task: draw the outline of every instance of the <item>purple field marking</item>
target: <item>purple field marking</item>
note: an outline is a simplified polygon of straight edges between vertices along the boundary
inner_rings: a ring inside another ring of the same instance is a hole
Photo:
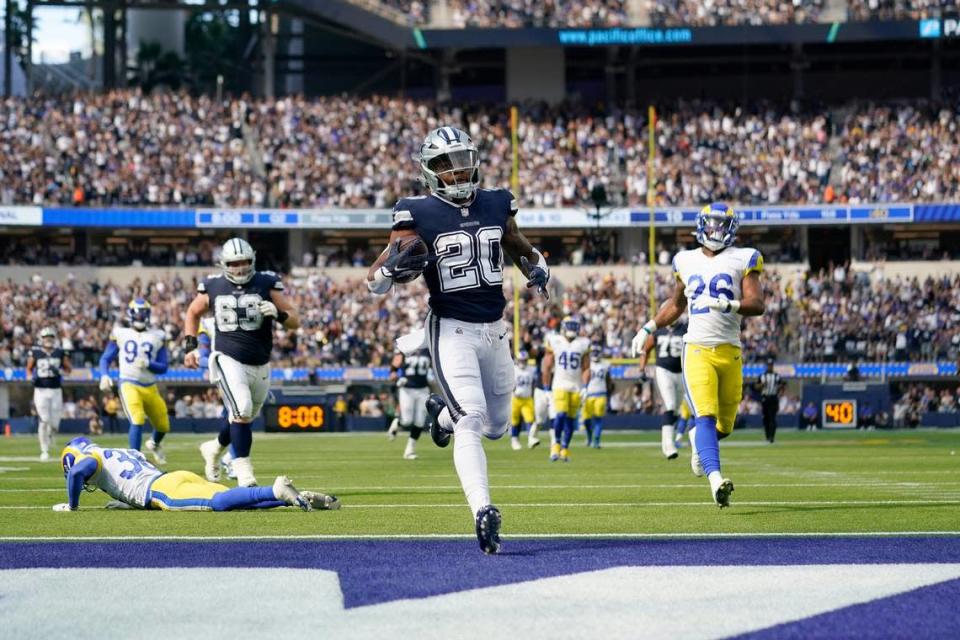
[[[737,636],[737,640],[810,640],[815,639],[834,640],[847,637],[859,640],[886,640],[897,638],[914,640],[960,638],[960,614],[956,608],[960,600],[960,580],[952,580],[893,596],[847,607],[794,622],[777,625],[759,631]]]
[[[473,543],[457,541],[347,541],[183,542],[106,542],[0,543],[0,569],[47,567],[281,567],[334,570],[339,574],[345,607],[355,607],[406,598],[421,598],[472,589],[623,566],[783,565],[909,563],[960,563],[960,538],[930,537],[896,538],[759,538],[703,540],[509,540],[500,556],[484,556]]]

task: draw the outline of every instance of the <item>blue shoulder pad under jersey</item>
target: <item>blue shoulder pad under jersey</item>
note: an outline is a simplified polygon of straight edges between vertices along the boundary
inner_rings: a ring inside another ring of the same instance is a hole
[[[71,509],[77,509],[79,504],[79,499],[84,486],[95,474],[98,467],[96,459],[92,457],[85,457],[71,467],[66,480],[68,497],[68,501]]]
[[[110,363],[119,355],[119,349],[117,343],[112,339],[107,345],[99,361],[99,369],[101,376],[108,375]]]

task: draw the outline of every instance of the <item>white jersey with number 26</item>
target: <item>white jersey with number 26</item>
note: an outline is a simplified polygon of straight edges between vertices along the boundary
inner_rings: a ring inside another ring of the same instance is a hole
[[[751,272],[763,273],[763,259],[759,251],[751,248],[730,247],[711,257],[706,256],[700,248],[678,252],[672,262],[675,275],[685,287],[685,294],[688,301],[688,330],[684,337],[684,342],[710,347],[725,344],[741,347],[740,332],[741,316],[733,312],[725,313],[707,308],[704,303],[707,298],[716,298],[732,300],[742,300],[742,279]]]

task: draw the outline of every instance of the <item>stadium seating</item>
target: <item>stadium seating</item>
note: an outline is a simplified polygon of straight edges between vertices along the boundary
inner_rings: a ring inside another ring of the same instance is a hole
[[[115,91],[105,95],[68,98],[9,99],[1,104],[0,116],[14,125],[0,130],[0,142],[6,151],[0,159],[0,204],[108,205],[181,205],[311,207],[390,207],[399,196],[418,191],[418,167],[411,159],[427,130],[442,123],[464,122],[484,151],[486,184],[502,186],[510,183],[511,161],[507,115],[504,107],[469,107],[464,111],[448,106],[389,97],[256,100],[242,99],[218,103],[177,93],[145,96],[136,91]],[[749,111],[694,101],[663,108],[658,130],[657,199],[659,205],[700,203],[720,199],[747,204],[840,201],[936,201],[960,194],[960,169],[950,160],[960,152],[956,110],[909,105],[864,107],[854,111],[834,129],[830,110],[793,113],[767,105]],[[591,186],[602,182],[617,201],[634,205],[647,201],[645,112],[616,109],[592,109],[570,104],[561,106],[526,105],[520,121],[520,200],[527,207],[577,206],[586,202]]]

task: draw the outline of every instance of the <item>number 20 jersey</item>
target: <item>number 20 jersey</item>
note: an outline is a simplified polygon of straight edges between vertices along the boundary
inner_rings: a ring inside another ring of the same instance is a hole
[[[700,248],[678,252],[673,261],[674,274],[685,287],[685,293],[688,303],[688,328],[683,342],[710,347],[725,344],[741,347],[740,332],[741,316],[733,311],[725,313],[707,308],[704,304],[707,298],[740,300],[742,296],[742,279],[751,272],[763,273],[763,259],[759,251],[751,248],[729,247],[712,257],[706,256]]]
[[[263,318],[258,307],[260,301],[271,300],[271,291],[284,291],[283,283],[277,275],[269,271],[255,272],[251,280],[243,284],[236,284],[219,275],[206,278],[198,284],[198,293],[204,293],[208,295],[210,309],[213,313],[215,331],[216,350],[246,365],[260,366],[269,363],[273,344],[273,318]]]
[[[460,206],[433,195],[403,198],[395,206],[393,216],[393,230],[414,230],[427,246],[431,260],[424,273],[430,295],[429,306],[437,316],[475,323],[493,322],[501,319],[506,304],[502,289],[503,277],[503,260],[502,241],[508,219],[516,214],[517,203],[510,191],[479,189],[471,203]]]

